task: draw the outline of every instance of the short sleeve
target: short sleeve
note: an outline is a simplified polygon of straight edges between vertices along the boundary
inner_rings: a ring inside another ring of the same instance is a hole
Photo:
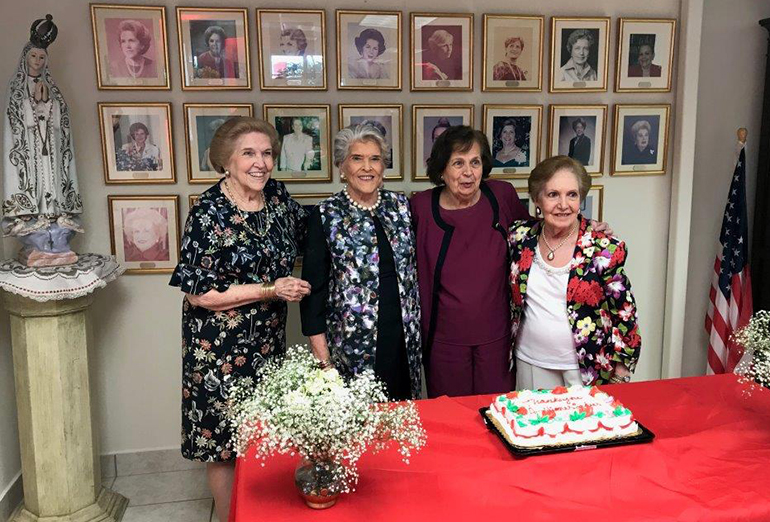
[[[178,287],[185,293],[195,295],[202,295],[212,290],[225,291],[229,286],[229,282],[224,278],[220,277],[220,250],[219,243],[216,239],[217,235],[216,211],[213,205],[204,201],[200,201],[191,209],[186,222],[184,232],[181,242],[180,261],[173,273],[168,285]]]

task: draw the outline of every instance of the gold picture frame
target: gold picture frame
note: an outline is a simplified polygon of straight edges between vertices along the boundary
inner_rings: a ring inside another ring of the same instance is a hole
[[[386,168],[383,175],[385,180],[403,180],[404,165],[403,130],[403,104],[339,104],[338,109],[338,129],[342,129],[352,125],[368,122],[377,128],[390,146],[390,163],[386,164]]]
[[[216,8],[182,7],[177,6],[176,12],[181,83],[183,90],[250,90],[251,86],[249,17],[247,8]]]
[[[491,177],[499,179],[526,179],[542,157],[542,135],[543,105],[524,105],[484,104],[482,128],[490,143],[493,165],[491,172]],[[504,154],[505,145],[502,133],[506,133],[506,140],[511,134],[511,129],[513,136],[514,156],[507,160]]]
[[[263,104],[263,118],[276,128],[282,141],[281,154],[275,164],[272,177],[287,183],[302,183],[331,182],[331,145],[330,104],[295,104],[291,105],[279,104]],[[298,120],[300,125],[295,126]]]
[[[668,150],[671,104],[616,104],[614,108],[614,117],[611,176],[663,175],[666,173]],[[647,133],[646,142],[642,132],[646,127]]]
[[[337,9],[336,14],[336,47],[337,89],[342,90],[401,90],[402,86],[402,15],[401,11],[347,10]],[[367,56],[369,52],[378,52],[377,57]],[[360,57],[353,62],[354,53],[358,53]]]
[[[474,70],[473,72],[474,17],[473,13],[437,13],[411,12],[410,17],[410,91],[473,91]]]
[[[188,214],[190,209],[196,205],[201,195],[202,194],[189,194],[188,197]]]
[[[610,17],[551,17],[551,57],[549,93],[565,92],[606,92],[608,88],[608,68],[610,33]],[[582,52],[577,51],[574,45],[570,43],[570,38],[576,39],[574,43]],[[579,57],[583,61],[582,65],[574,62]]]
[[[106,4],[90,3],[90,11],[97,78],[97,86],[99,90],[170,90],[170,83],[166,10],[165,6],[151,6]],[[130,33],[130,38],[123,38],[125,33]]]
[[[176,184],[175,163],[173,142],[171,104],[166,102],[147,103],[131,102],[113,103],[99,102],[97,106],[100,128],[103,158],[104,178],[106,184]]]
[[[615,92],[670,92],[672,88],[677,19],[625,18],[619,18],[618,23],[618,46],[616,64]],[[646,70],[642,64],[648,60]],[[657,54],[659,64],[654,63]]]
[[[523,180],[509,180],[509,182],[514,188],[516,192],[518,198],[524,207],[528,211],[530,215],[535,215],[534,207],[534,203],[531,202],[530,196],[528,192],[528,182]]]
[[[326,17],[326,10],[300,9],[276,9],[256,8],[257,24],[258,52],[260,67],[260,89],[265,90],[327,90]],[[295,56],[296,58],[282,58],[285,56]]]
[[[607,118],[608,106],[601,104],[552,104],[549,108],[549,129],[546,149],[548,157],[559,155],[566,155],[578,160],[586,168],[586,172],[593,177],[601,177],[604,171]]]
[[[218,126],[231,117],[236,116],[253,116],[253,104],[249,103],[184,103],[183,107],[185,124],[185,135],[188,183],[193,184],[212,184],[221,178],[220,174],[216,172],[210,164],[207,152],[212,137]]]
[[[583,217],[601,222],[604,221],[603,209],[604,203],[604,185],[592,185],[585,199],[581,204],[580,210]]]
[[[483,14],[483,44],[482,91],[493,92],[540,92],[542,88],[544,40],[544,16],[537,16]],[[512,64],[505,60],[510,46],[512,52],[516,52],[515,47],[518,42],[519,55]]]
[[[179,222],[179,195],[109,195],[108,200],[111,252],[119,263],[127,268],[126,274],[153,274],[173,272],[179,261],[181,230]]]
[[[414,104],[412,108],[412,154],[411,159],[412,181],[429,181],[424,163],[430,152],[431,145],[440,134],[439,130],[448,128],[455,125],[465,125],[474,126],[474,116],[475,106],[471,104]],[[426,134],[426,124],[432,129]]]

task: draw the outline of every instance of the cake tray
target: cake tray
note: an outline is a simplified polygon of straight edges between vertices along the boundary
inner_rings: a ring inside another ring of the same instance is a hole
[[[531,456],[588,450],[634,444],[638,444],[651,442],[656,435],[637,421],[640,429],[639,433],[625,437],[612,439],[603,439],[592,441],[586,441],[574,444],[563,444],[555,446],[548,446],[526,447],[514,445],[507,440],[502,432],[487,414],[489,407],[479,408],[479,412],[485,424],[490,431],[496,434],[503,444],[511,453],[515,458],[522,458]]]

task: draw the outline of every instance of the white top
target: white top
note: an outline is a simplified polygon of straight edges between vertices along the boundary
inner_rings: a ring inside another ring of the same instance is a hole
[[[566,298],[571,261],[567,265],[558,268],[547,265],[541,256],[539,247],[536,247],[534,261],[530,270],[528,281],[523,321],[516,340],[516,357],[530,364],[543,368],[557,370],[570,370],[579,368],[573,337],[567,314]]]

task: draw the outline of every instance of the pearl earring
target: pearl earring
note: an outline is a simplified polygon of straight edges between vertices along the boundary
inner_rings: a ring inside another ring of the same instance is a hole
[[[224,172],[225,176],[230,176],[230,171],[226,169]]]
[[[542,214],[542,211],[540,207],[538,206],[536,206],[536,215],[539,216]]]

